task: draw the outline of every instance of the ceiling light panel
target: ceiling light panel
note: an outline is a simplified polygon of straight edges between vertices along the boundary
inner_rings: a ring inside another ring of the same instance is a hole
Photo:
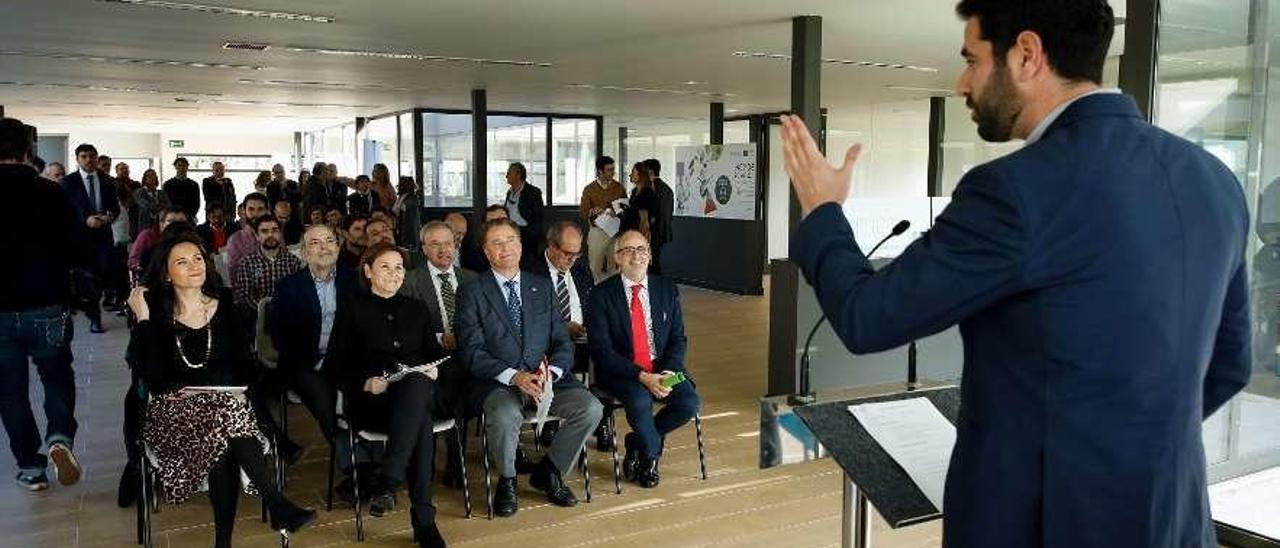
[[[359,90],[401,92],[415,92],[433,91],[423,88],[415,88],[372,83],[354,83],[268,79],[267,80],[242,78],[238,80],[239,84],[245,85],[325,89],[346,90]]]
[[[253,9],[188,2],[183,2],[164,0],[98,0],[101,2],[134,6],[158,8],[214,14],[297,22],[320,23],[332,23],[336,20],[333,16]]]
[[[553,66],[551,62],[524,60],[479,58],[424,54],[411,52],[404,52],[327,48],[288,46],[284,50],[293,53],[358,57],[363,57],[430,62],[445,62],[542,68],[548,68]]]
[[[86,84],[77,84],[53,82],[0,81],[0,86],[10,86],[55,89],[65,89],[89,91],[156,94],[173,95],[185,95],[215,97],[222,95],[218,93],[198,92],[145,88],[109,86]]]
[[[135,66],[153,66],[232,70],[264,70],[263,66],[219,63],[210,63],[163,59],[158,59],[103,56],[58,52],[16,50],[0,50],[0,56],[10,56],[58,60],[63,61],[76,61]]]
[[[688,96],[697,96],[716,99],[736,97],[736,94],[698,91],[677,89],[655,88],[637,87],[633,86],[601,85],[585,83],[569,83],[564,86],[576,89],[587,89],[622,92],[677,95]]]
[[[338,108],[361,109],[372,109],[381,108],[383,105],[364,105],[342,104],[316,103],[296,103],[250,100],[216,99],[209,102],[217,104],[243,106],[279,107],[292,108],[290,107],[303,108]]]
[[[821,61],[827,64],[873,68],[895,69],[929,73],[937,73],[939,69],[928,67],[889,62],[825,58]],[[757,52],[735,51],[732,56],[743,58],[780,60],[790,61],[792,56],[788,54]]]

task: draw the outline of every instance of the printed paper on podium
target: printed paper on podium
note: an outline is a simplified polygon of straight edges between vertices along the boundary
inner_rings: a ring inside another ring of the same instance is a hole
[[[955,444],[956,434],[955,428],[927,398],[912,398],[904,400],[852,405],[847,408],[882,448],[898,463],[926,497],[941,512],[943,507],[943,492],[952,450]]]

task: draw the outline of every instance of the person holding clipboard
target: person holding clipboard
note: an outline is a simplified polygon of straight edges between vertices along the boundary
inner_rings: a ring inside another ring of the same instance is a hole
[[[838,335],[851,352],[872,354],[960,325],[965,351],[957,436],[944,492],[943,546],[1179,547],[1216,545],[1209,512],[1200,424],[1247,384],[1251,370],[1249,302],[1245,255],[1250,219],[1240,183],[1222,163],[1201,148],[1149,124],[1129,97],[1099,87],[1116,20],[1105,0],[963,0],[955,9],[965,26],[962,55],[966,65],[957,84],[985,141],[1026,140],[1025,148],[968,171],[934,226],[887,267],[875,271],[855,240],[843,208],[860,147],[850,148],[840,169],[831,168],[800,118],[783,117],[784,162],[804,214],[789,248]]]
[[[154,456],[167,501],[175,505],[188,499],[206,480],[214,515],[216,547],[230,547],[240,489],[240,469],[244,471],[267,505],[273,529],[295,532],[314,521],[316,512],[301,508],[283,496],[267,468],[258,423],[244,393],[257,377],[251,341],[247,339],[229,290],[222,287],[211,261],[194,232],[170,235],[157,246],[145,276],[145,284],[132,290],[128,304],[137,321],[132,333],[129,352],[148,395],[142,435]]]

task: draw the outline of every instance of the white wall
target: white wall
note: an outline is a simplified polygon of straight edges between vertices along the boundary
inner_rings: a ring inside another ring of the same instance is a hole
[[[292,134],[270,135],[243,135],[227,136],[193,135],[177,133],[167,133],[159,135],[161,176],[162,181],[173,174],[172,164],[178,156],[197,154],[204,155],[237,155],[241,154],[270,155],[272,164],[277,163],[284,165],[289,176],[296,179],[297,174],[294,169],[293,152],[294,142]],[[256,173],[230,172],[226,175],[233,180],[238,196],[242,197],[255,190],[253,185]],[[173,140],[182,140],[184,146],[180,148],[169,148],[169,143]],[[196,172],[193,167],[192,178],[199,180],[208,175],[204,172]]]
[[[122,133],[87,131],[73,131],[68,133],[66,165],[69,171],[75,168],[76,162],[74,149],[78,146],[85,143],[94,145],[98,152],[116,158],[150,158],[157,161],[161,157],[159,134],[151,133]],[[133,178],[139,178],[141,173],[133,174]]]

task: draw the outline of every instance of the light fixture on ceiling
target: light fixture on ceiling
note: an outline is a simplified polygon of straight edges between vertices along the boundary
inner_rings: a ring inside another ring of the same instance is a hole
[[[920,66],[897,63],[877,61],[856,60],[825,58],[821,62],[828,64],[863,67],[868,68],[879,68],[899,70],[905,70],[930,73],[937,73],[938,69],[931,67]],[[735,57],[746,58],[780,60],[791,60],[791,55],[787,54],[759,52],[736,51],[731,54]]]
[[[401,52],[330,48],[303,47],[299,46],[285,46],[284,50],[293,53],[363,57],[430,62],[450,62],[474,64],[545,68],[553,67],[551,62],[522,60],[480,58],[436,55],[407,52]]]
[[[241,106],[279,107],[290,108],[339,108],[362,109],[371,109],[380,108],[382,105],[362,105],[342,104],[320,103],[298,103],[248,100],[226,99],[216,99],[209,102],[217,104]]]
[[[270,44],[241,41],[225,41],[221,49],[233,50],[254,51],[265,51],[270,48]]]
[[[663,94],[689,96],[698,96],[715,99],[719,99],[737,97],[732,93],[724,93],[688,90],[660,88],[651,88],[631,86],[607,85],[601,85],[585,83],[567,83],[565,87],[576,89],[588,89],[608,91],[655,94]]]
[[[938,96],[956,96],[955,91],[950,89],[900,85],[887,85],[883,88],[896,91],[920,92]]]
[[[322,23],[334,23],[336,19],[332,16],[266,10],[252,9],[187,2],[182,2],[166,0],[97,0],[101,2],[187,11],[191,11],[221,15],[231,15],[243,17],[258,18],[299,22]]]
[[[12,102],[15,104],[26,104],[33,105],[37,108],[47,106],[78,106],[101,107],[142,109],[183,110],[196,110],[198,107],[188,106],[164,105],[152,105],[117,103],[110,103],[79,101],[54,101],[42,100],[38,101],[22,100]]]
[[[311,81],[283,80],[270,79],[266,80],[242,78],[238,80],[239,84],[247,85],[310,88],[349,90],[360,90],[403,92],[419,92],[432,91],[426,89],[371,83],[354,83]]]
[[[57,52],[17,50],[0,50],[0,56],[12,56],[51,59],[62,61],[78,61],[125,65],[159,66],[174,67],[241,70],[264,70],[263,66],[219,63],[213,63],[160,59],[121,57],[115,57]]]
[[[0,86],[11,86],[56,89],[68,89],[89,91],[156,94],[173,95],[192,95],[213,97],[222,96],[218,93],[194,92],[144,88],[109,86],[89,84],[77,84],[53,82],[0,81]]]

